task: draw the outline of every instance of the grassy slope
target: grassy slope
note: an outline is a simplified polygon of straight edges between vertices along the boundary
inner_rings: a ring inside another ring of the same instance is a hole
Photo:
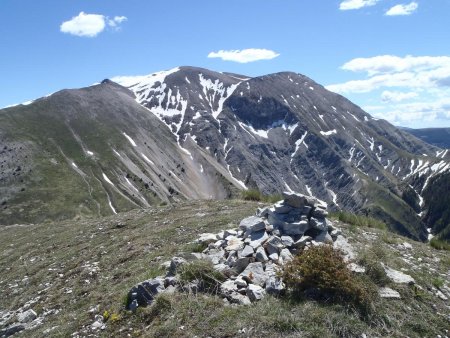
[[[162,273],[159,264],[187,248],[187,244],[200,233],[235,227],[241,219],[254,213],[258,203],[242,201],[185,202],[175,208],[170,207],[133,211],[97,220],[50,223],[31,226],[0,228],[0,310],[15,310],[38,295],[40,299],[31,307],[39,313],[49,309],[61,309],[61,313],[47,316],[43,325],[32,331],[24,332],[23,337],[66,337],[92,324],[94,320],[87,310],[98,304],[101,312],[120,313],[121,319],[115,323],[109,323],[102,336],[123,337],[127,331],[135,336],[160,337],[211,336],[215,337],[236,336],[244,327],[248,335],[269,337],[302,336],[308,337],[355,336],[365,333],[369,336],[413,337],[432,336],[442,333],[448,324],[437,312],[445,313],[445,304],[433,296],[425,295],[416,299],[412,288],[395,286],[403,296],[403,301],[381,300],[376,305],[376,315],[369,321],[363,321],[353,312],[339,305],[328,306],[309,301],[295,303],[270,297],[250,307],[226,307],[219,298],[212,297],[179,295],[169,296],[159,309],[146,309],[133,316],[121,310],[124,296],[133,284]],[[423,243],[412,243],[414,260],[420,258],[431,266],[413,270],[399,256],[394,243],[406,239],[372,229],[364,234],[361,229],[343,226],[345,234],[350,237],[356,246],[379,245],[378,251],[384,252],[383,260],[394,268],[406,268],[422,286],[430,285],[438,273],[448,273],[449,263],[448,253],[435,251]],[[42,332],[53,327],[49,335]],[[430,267],[436,268],[436,272],[430,273]],[[92,266],[99,266],[97,271],[92,270]]]

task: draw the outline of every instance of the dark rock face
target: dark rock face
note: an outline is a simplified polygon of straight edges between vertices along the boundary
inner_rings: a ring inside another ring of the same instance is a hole
[[[252,78],[234,74],[230,75],[192,67],[183,67],[166,73],[164,80],[143,87],[141,84],[128,87],[136,93],[139,102],[148,108],[169,126],[181,144],[188,149],[194,144],[202,148],[217,160],[241,186],[258,189],[267,194],[294,191],[315,195],[329,203],[332,209],[364,210],[366,214],[380,216],[395,229],[416,239],[425,239],[426,235],[423,224],[418,216],[414,214],[406,221],[401,214],[409,212],[410,206],[404,200],[391,199],[389,209],[382,212],[370,205],[377,205],[391,193],[401,197],[404,183],[426,168],[430,176],[438,149],[417,139],[382,120],[376,120],[342,96],[330,92],[306,76],[287,72]],[[414,185],[415,192],[420,192],[422,186]],[[425,156],[430,160],[422,169]],[[404,210],[395,215],[397,210]]]
[[[440,149],[425,143],[382,120],[377,120],[343,97],[333,93],[303,75],[286,72],[251,78],[241,75],[221,73],[195,67],[182,67],[148,76],[107,80],[100,85],[78,90],[66,90],[36,101],[30,105],[4,109],[0,115],[1,146],[15,147],[27,141],[30,154],[26,161],[13,161],[6,148],[0,154],[0,160],[10,163],[0,178],[7,181],[6,208],[9,217],[0,217],[0,223],[9,223],[19,201],[20,189],[27,188],[23,196],[34,194],[32,182],[38,176],[42,185],[61,187],[40,173],[53,170],[49,164],[42,165],[43,158],[53,158],[61,171],[59,176],[84,193],[67,204],[77,205],[63,215],[72,216],[84,212],[101,215],[128,209],[189,198],[227,198],[245,188],[256,188],[266,194],[294,191],[316,196],[329,204],[332,210],[347,209],[381,217],[399,231],[415,239],[426,239],[426,228],[418,215],[410,212],[410,204],[417,208],[427,178],[447,170],[444,165],[437,170],[433,165],[446,159],[438,156]],[[402,200],[403,192],[410,183],[417,196]],[[48,209],[49,218],[59,218],[59,214]],[[18,126],[23,120],[34,121],[32,125]],[[25,202],[31,208],[41,209],[42,205]],[[38,163],[37,173],[27,174]],[[62,187],[55,196],[64,194]],[[17,182],[17,174],[25,181]],[[49,203],[43,196],[43,206]],[[426,205],[422,205],[420,212],[425,211]],[[50,141],[36,143],[36,139]],[[38,152],[47,154],[39,158]]]
[[[415,136],[423,141],[440,148],[446,149],[450,149],[450,128],[425,128],[421,129],[401,128],[411,134]]]

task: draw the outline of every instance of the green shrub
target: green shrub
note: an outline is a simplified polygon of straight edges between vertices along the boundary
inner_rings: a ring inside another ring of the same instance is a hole
[[[365,274],[370,278],[372,282],[379,286],[386,286],[390,281],[381,262],[384,261],[386,262],[389,258],[386,250],[382,244],[376,243],[368,247],[363,250],[358,256],[357,263],[365,267]]]
[[[250,190],[246,190],[242,191],[242,199],[252,201],[262,201],[263,196],[261,192],[259,190],[253,189],[248,189]]]
[[[138,307],[136,314],[140,321],[144,323],[149,324],[153,322],[156,318],[160,318],[165,316],[173,311],[174,306],[171,294],[161,293],[160,295],[159,293],[150,307]]]
[[[194,281],[198,281],[202,284],[200,286],[204,291],[213,292],[217,291],[221,283],[226,280],[226,277],[220,272],[214,269],[213,265],[210,261],[204,260],[197,260],[183,265],[182,265],[180,269],[180,280],[182,283],[186,283]]]
[[[297,295],[304,295],[306,291],[311,292],[316,292],[318,297],[334,302],[343,302],[354,305],[364,313],[369,312],[377,293],[374,284],[353,274],[348,268],[341,251],[335,249],[329,245],[321,245],[304,250],[285,266],[282,276],[285,283]]]
[[[441,240],[437,238],[432,238],[430,241],[430,246],[438,250],[443,250],[450,251],[450,243],[446,242],[448,241]]]
[[[381,264],[381,263],[375,260],[371,259],[372,260],[367,260],[359,262],[366,268],[365,274],[377,285],[381,286],[385,286],[389,284],[390,280],[387,275],[384,268]]]
[[[208,246],[208,244],[204,243],[198,243],[194,242],[196,243],[190,243],[184,246],[184,251],[188,252],[197,253],[202,253]]]
[[[334,216],[338,219],[343,222],[348,224],[353,225],[360,227],[364,227],[375,228],[385,230],[387,229],[387,225],[383,222],[372,217],[369,217],[355,214],[347,212],[339,212]]]
[[[254,201],[258,201],[270,203],[274,203],[283,199],[282,195],[279,194],[265,195],[258,190],[256,189],[248,189],[250,190],[246,190],[242,191],[241,195],[243,200]]]
[[[439,289],[443,287],[444,285],[444,280],[441,278],[437,277],[432,280],[432,285],[437,288]]]

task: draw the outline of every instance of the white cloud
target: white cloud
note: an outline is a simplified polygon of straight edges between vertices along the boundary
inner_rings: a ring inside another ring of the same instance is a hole
[[[77,36],[84,37],[94,37],[104,31],[107,25],[116,29],[118,29],[120,24],[128,18],[121,16],[117,16],[112,19],[100,14],[90,14],[81,12],[70,20],[63,22],[60,27],[61,32]]]
[[[394,6],[388,10],[385,14],[385,15],[390,16],[401,16],[410,15],[415,12],[418,8],[419,7],[418,3],[413,1],[414,2],[412,2],[408,4],[401,4]]]
[[[341,67],[342,69],[357,72],[366,72],[370,75],[374,75],[380,73],[388,73],[413,70],[419,70],[439,67],[450,66],[450,56],[438,56],[434,57],[430,56],[425,56],[417,57],[409,55],[404,57],[400,57],[391,55],[384,55],[368,58],[356,58],[346,63]]]
[[[428,101],[409,103],[396,104],[391,106],[385,107],[383,111],[374,111],[366,107],[368,112],[373,114],[376,117],[386,119],[395,124],[404,126],[411,125],[417,125],[421,122],[425,121],[427,123],[440,120],[440,121],[444,121],[448,118],[450,118],[450,99],[443,99],[435,101]]]
[[[383,102],[399,102],[415,98],[419,96],[419,94],[415,92],[399,92],[387,91],[383,91],[382,95],[381,93],[381,98]]]
[[[356,58],[344,64],[341,69],[363,74],[360,78],[345,82],[330,85],[326,88],[337,93],[352,95],[353,100],[358,99],[357,93],[365,93],[366,102],[359,102],[364,104],[368,112],[379,118],[384,118],[395,124],[414,126],[420,126],[421,121],[427,124],[450,124],[450,56],[408,56],[402,57],[390,55],[383,55],[369,58]]]
[[[111,27],[116,27],[122,23],[123,22],[127,20],[127,17],[123,16],[116,16],[112,19],[108,19],[108,25]]]
[[[411,56],[401,57],[389,55],[383,55],[370,58],[358,58],[351,60],[343,65],[341,69],[357,72],[363,72],[367,73],[368,78],[361,80],[354,80],[339,84],[334,84],[327,87],[330,90],[341,93],[361,93],[368,92],[385,87],[427,88],[444,87],[449,86],[450,82],[450,56],[423,56],[417,57]]]
[[[376,3],[380,1],[381,0],[345,0],[340,3],[340,10],[353,10],[376,5]]]
[[[63,22],[60,27],[61,32],[84,37],[94,37],[103,31],[105,27],[105,21],[103,15],[93,14],[89,14],[82,12],[77,16],[73,17],[71,20]]]
[[[268,60],[273,59],[281,55],[271,50],[263,49],[245,49],[241,50],[221,50],[217,52],[212,52],[208,54],[208,58],[220,58],[225,61],[231,61],[241,63],[247,63],[262,60]]]

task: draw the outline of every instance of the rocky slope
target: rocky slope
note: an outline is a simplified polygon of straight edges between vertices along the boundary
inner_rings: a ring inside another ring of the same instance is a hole
[[[112,79],[122,86],[106,81],[99,85],[79,90],[60,92],[26,105],[0,111],[0,132],[3,151],[0,155],[2,166],[1,178],[4,183],[0,224],[98,214],[102,215],[179,199],[212,198],[227,198],[241,189],[256,188],[267,194],[289,190],[317,196],[329,204],[332,210],[345,209],[369,214],[384,220],[393,230],[415,239],[426,240],[426,228],[422,220],[429,206],[422,195],[430,179],[450,170],[449,154],[439,148],[429,145],[382,120],[376,120],[342,96],[333,93],[303,75],[287,72],[252,78],[234,74],[219,73],[199,68],[181,67],[172,70],[139,77],[121,77]]]
[[[165,273],[162,263],[174,257],[192,252],[196,247],[192,244],[203,232],[218,233],[222,230],[238,228],[241,221],[267,205],[244,201],[231,200],[227,201],[191,201],[171,206],[130,211],[98,219],[0,227],[0,336],[11,327],[21,331],[20,337],[74,337],[97,336],[184,337],[188,336],[209,337],[235,336],[274,337],[316,336],[333,337],[399,337],[448,336],[449,276],[449,261],[447,252],[434,250],[428,245],[376,229],[353,227],[331,219],[333,226],[339,228],[353,250],[357,261],[371,258],[386,265],[394,278],[387,286],[397,292],[401,299],[381,298],[376,301],[373,316],[365,320],[356,313],[340,305],[329,305],[310,300],[295,302],[269,295],[250,306],[230,306],[224,303],[221,297],[176,293],[160,299],[153,307],[139,308],[135,315],[124,310],[127,292],[133,284]],[[414,285],[404,284],[398,276],[410,275],[414,280]]]
[[[135,102],[133,93],[114,83],[107,81],[101,84],[78,90],[65,90],[38,100],[29,105],[1,110],[0,119],[1,204],[0,223],[7,224],[26,222],[38,222],[48,219],[72,218],[78,216],[94,215],[99,216],[176,200],[187,199],[227,198],[239,187],[228,174],[208,153],[197,147],[195,162],[189,152],[178,145],[176,138],[164,124],[146,109]]]

